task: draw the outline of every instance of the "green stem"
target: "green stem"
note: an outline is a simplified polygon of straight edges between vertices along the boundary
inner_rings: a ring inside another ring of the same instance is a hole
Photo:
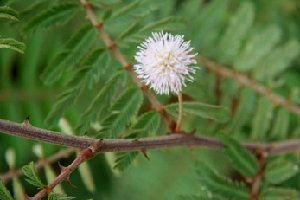
[[[182,95],[182,91],[179,91],[178,95],[179,107],[179,112],[178,119],[176,127],[175,132],[181,132],[182,119],[183,111],[183,104]]]

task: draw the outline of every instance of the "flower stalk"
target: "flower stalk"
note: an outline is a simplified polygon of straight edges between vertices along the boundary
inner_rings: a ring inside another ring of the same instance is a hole
[[[175,131],[176,133],[181,132],[182,119],[183,111],[183,102],[182,95],[182,91],[179,91],[178,94],[179,110],[178,120],[177,122]]]

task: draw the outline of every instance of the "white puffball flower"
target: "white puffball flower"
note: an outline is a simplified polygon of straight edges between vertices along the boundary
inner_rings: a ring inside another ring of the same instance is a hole
[[[193,81],[193,77],[188,73],[195,73],[195,69],[199,67],[192,66],[188,66],[197,62],[193,58],[198,54],[188,55],[194,49],[190,47],[190,41],[184,43],[183,35],[176,35],[174,36],[168,33],[158,32],[160,33],[152,33],[153,37],[150,37],[138,47],[139,49],[135,58],[139,64],[134,65],[136,73],[137,73],[139,78],[143,79],[146,85],[150,84],[150,88],[152,88],[159,94],[169,94],[170,89],[174,93],[178,94],[179,91],[182,91],[182,85],[186,87],[185,80],[189,81]]]

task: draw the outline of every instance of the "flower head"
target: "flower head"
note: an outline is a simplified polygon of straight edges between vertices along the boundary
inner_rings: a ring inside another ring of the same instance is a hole
[[[186,42],[182,41],[184,36],[178,35],[174,36],[168,33],[159,32],[161,33],[152,33],[153,37],[150,37],[143,43],[138,48],[140,49],[135,57],[138,63],[134,66],[139,78],[142,78],[146,85],[150,84],[150,88],[153,88],[157,93],[162,94],[169,94],[170,89],[174,93],[178,94],[179,91],[182,91],[182,85],[186,86],[184,80],[192,81],[193,77],[188,73],[195,73],[195,66],[188,66],[197,62],[193,58],[198,54],[188,55],[194,49],[190,47],[190,41]]]

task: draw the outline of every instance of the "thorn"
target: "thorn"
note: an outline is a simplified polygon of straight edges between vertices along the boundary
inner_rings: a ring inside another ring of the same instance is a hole
[[[62,173],[67,170],[67,167],[62,166],[58,160],[58,163]]]
[[[144,156],[149,162],[150,160],[150,159],[147,154],[146,150],[142,150]]]
[[[74,187],[75,188],[76,188],[78,187],[73,184],[71,182],[68,176],[66,179],[67,183]]]
[[[137,141],[141,138],[139,137],[136,138],[131,141],[132,143],[139,142]]]
[[[29,121],[30,115],[23,121],[22,125],[23,124],[27,126],[30,125]]]

